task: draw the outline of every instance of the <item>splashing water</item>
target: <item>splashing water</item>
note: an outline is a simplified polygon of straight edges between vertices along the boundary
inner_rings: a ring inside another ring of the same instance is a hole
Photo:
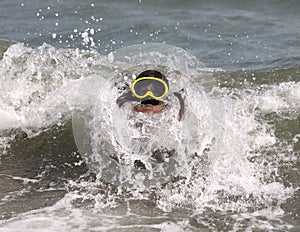
[[[94,147],[90,150],[96,154],[93,160],[102,157],[99,161],[97,167],[101,167],[102,177],[115,183],[128,181],[140,191],[145,191],[145,183],[153,177],[153,170],[144,155],[139,156],[137,153],[141,151],[141,147],[147,147],[146,154],[152,151],[153,144],[159,147],[165,145],[176,147],[177,151],[188,150],[185,146],[198,143],[195,149],[201,157],[184,156],[180,151],[177,159],[183,158],[186,163],[185,167],[179,171],[169,170],[166,174],[172,177],[176,176],[179,180],[166,183],[160,179],[150,183],[161,183],[157,186],[158,208],[168,212],[183,207],[192,207],[198,216],[207,210],[239,213],[249,218],[256,217],[248,211],[281,214],[280,204],[294,194],[295,189],[273,179],[278,167],[271,165],[266,153],[271,151],[279,142],[271,125],[262,122],[261,117],[268,112],[266,107],[275,107],[278,111],[277,103],[270,95],[281,98],[283,109],[296,110],[300,107],[294,100],[298,98],[298,83],[288,83],[288,93],[284,93],[283,86],[271,86],[266,90],[257,90],[242,92],[235,92],[233,97],[230,89],[213,88],[209,94],[200,89],[188,88],[186,99],[189,105],[188,119],[179,128],[175,121],[171,121],[171,125],[164,120],[175,112],[167,116],[163,115],[157,119],[152,116],[149,124],[149,117],[144,115],[135,115],[130,111],[131,105],[121,110],[113,103],[120,93],[112,89],[129,73],[137,74],[139,66],[122,71],[118,80],[114,79],[111,83],[102,84],[101,93],[97,100],[97,106],[94,112],[97,117],[93,118],[91,131],[95,137],[90,138]],[[113,161],[109,161],[109,156],[103,157],[104,153],[108,151],[112,153],[122,153],[126,167],[134,166],[135,159],[142,159],[151,173],[147,175],[143,172],[135,173],[134,169],[117,170],[120,166]],[[146,57],[159,57],[143,54],[140,49],[133,49],[139,54],[130,58],[129,63],[133,66],[140,58],[145,67],[149,67]],[[180,83],[186,86],[192,86],[190,79],[179,72],[175,76],[170,67],[174,82]],[[138,120],[142,120],[144,125],[149,126],[145,131],[150,133],[146,139],[143,134],[130,127]],[[146,143],[136,147],[136,137],[140,139],[144,138]],[[198,74],[196,80],[202,83],[206,77]],[[282,94],[286,95],[294,103],[287,105],[288,101]],[[162,55],[171,67],[179,67],[173,64]],[[115,62],[116,56],[109,58],[111,62]],[[111,147],[105,147],[105,143],[111,144]],[[190,73],[184,68],[183,73]],[[190,71],[192,77],[196,72]],[[159,169],[155,171],[162,176]],[[258,162],[255,157],[261,157]],[[131,194],[135,188],[130,188]],[[168,135],[163,133],[168,130]],[[161,66],[164,62],[158,62]],[[179,143],[174,145],[174,141]],[[109,173],[106,177],[105,172]]]
[[[99,96],[92,96],[88,102],[94,102],[95,105],[83,119],[79,112],[74,115],[73,120],[75,139],[82,154],[88,157],[88,163],[93,164],[93,169],[101,178],[110,183],[128,183],[133,186],[145,188],[144,184],[161,184],[165,181],[178,176],[189,163],[193,157],[202,157],[204,153],[216,139],[213,122],[213,116],[204,91],[192,83],[190,75],[193,75],[193,69],[189,69],[189,65],[202,67],[201,63],[183,50],[169,45],[149,44],[129,47],[108,55],[109,62],[113,63],[116,74],[108,80],[100,77],[96,77],[90,80],[90,84],[85,83],[84,85],[94,86],[92,92],[100,92]],[[151,115],[144,115],[133,111],[134,103],[130,103],[121,108],[117,106],[116,99],[127,91],[132,79],[127,77],[135,77],[142,71],[149,69],[158,69],[169,77],[170,95],[164,100],[168,107],[161,114]],[[182,90],[186,110],[183,121],[178,119],[179,101],[172,93]],[[179,61],[180,59],[189,61],[185,63]],[[83,114],[87,114],[86,109]]]
[[[95,181],[83,180],[68,183],[67,187],[69,191],[66,196],[52,206],[18,215],[7,221],[0,221],[0,232],[3,226],[6,231],[13,231],[17,228],[24,228],[24,231],[39,231],[44,228],[49,231],[76,230],[126,230],[137,231],[141,228],[150,231],[196,231],[200,229],[223,230],[291,230],[292,226],[284,219],[290,209],[286,205],[297,192],[297,185],[287,181],[285,177],[294,175],[299,153],[299,116],[300,84],[295,81],[286,81],[279,84],[263,84],[253,81],[251,87],[239,88],[234,84],[226,83],[224,76],[215,75],[216,71],[206,69],[192,57],[187,58],[188,55],[172,57],[171,47],[165,54],[162,46],[152,55],[144,55],[140,49],[136,56],[131,54],[131,60],[121,59],[126,50],[116,52],[105,57],[93,52],[74,50],[56,49],[46,44],[36,49],[28,48],[19,43],[10,46],[0,62],[1,80],[1,93],[0,104],[1,130],[4,135],[1,140],[1,148],[6,149],[4,145],[15,138],[4,133],[17,127],[32,136],[38,136],[40,132],[69,119],[73,112],[73,128],[77,146],[92,171],[98,175]],[[114,101],[123,92],[117,88],[121,82],[130,84],[132,74],[138,75],[141,68],[155,68],[165,72],[170,79],[170,92],[186,88],[186,100],[187,112],[183,121],[177,121],[177,99],[171,97],[166,101],[173,106],[159,117],[137,114],[131,111],[131,103],[119,109]],[[156,147],[174,149],[178,152],[166,162],[162,162],[155,166],[147,155]],[[147,168],[142,170],[134,167],[135,160],[141,160]],[[120,165],[110,156],[113,151],[123,159]],[[142,131],[134,126],[137,121],[144,122]],[[287,136],[285,127],[292,128],[293,122],[295,125]],[[151,62],[147,61],[147,57],[151,57]],[[139,63],[139,56],[144,62]]]

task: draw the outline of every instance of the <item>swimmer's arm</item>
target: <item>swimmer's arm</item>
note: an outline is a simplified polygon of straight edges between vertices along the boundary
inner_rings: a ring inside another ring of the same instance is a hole
[[[178,99],[180,103],[180,107],[178,116],[178,120],[181,121],[185,112],[184,100],[180,92],[182,92],[185,90],[183,89],[177,92],[174,92],[174,94]]]

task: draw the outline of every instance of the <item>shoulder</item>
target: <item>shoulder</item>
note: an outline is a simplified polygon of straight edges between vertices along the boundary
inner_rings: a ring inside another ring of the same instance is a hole
[[[176,98],[178,99],[180,106],[179,112],[178,115],[178,119],[180,122],[183,118],[185,111],[185,89],[180,89],[182,90],[173,93]]]

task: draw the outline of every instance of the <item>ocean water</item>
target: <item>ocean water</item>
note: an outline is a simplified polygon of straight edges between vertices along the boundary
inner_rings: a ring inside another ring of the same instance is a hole
[[[1,0],[0,8],[0,231],[300,231],[300,225],[300,157],[300,2],[295,0],[235,1],[183,1],[179,0],[155,1],[138,0],[134,1],[24,0]],[[133,77],[146,68],[155,68],[165,73],[169,79],[171,92],[185,88],[186,113],[182,121],[177,120],[177,100],[170,97],[166,100],[171,108],[158,116],[134,114],[129,103],[119,110],[115,103],[124,83],[130,83]]]

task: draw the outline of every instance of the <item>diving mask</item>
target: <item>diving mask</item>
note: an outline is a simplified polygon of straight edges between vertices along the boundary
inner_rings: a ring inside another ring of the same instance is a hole
[[[167,83],[163,80],[155,77],[142,77],[133,81],[132,85],[131,86],[131,90],[134,96],[140,99],[141,99],[145,98],[149,96],[154,99],[158,100],[166,96],[168,92],[168,87]]]

